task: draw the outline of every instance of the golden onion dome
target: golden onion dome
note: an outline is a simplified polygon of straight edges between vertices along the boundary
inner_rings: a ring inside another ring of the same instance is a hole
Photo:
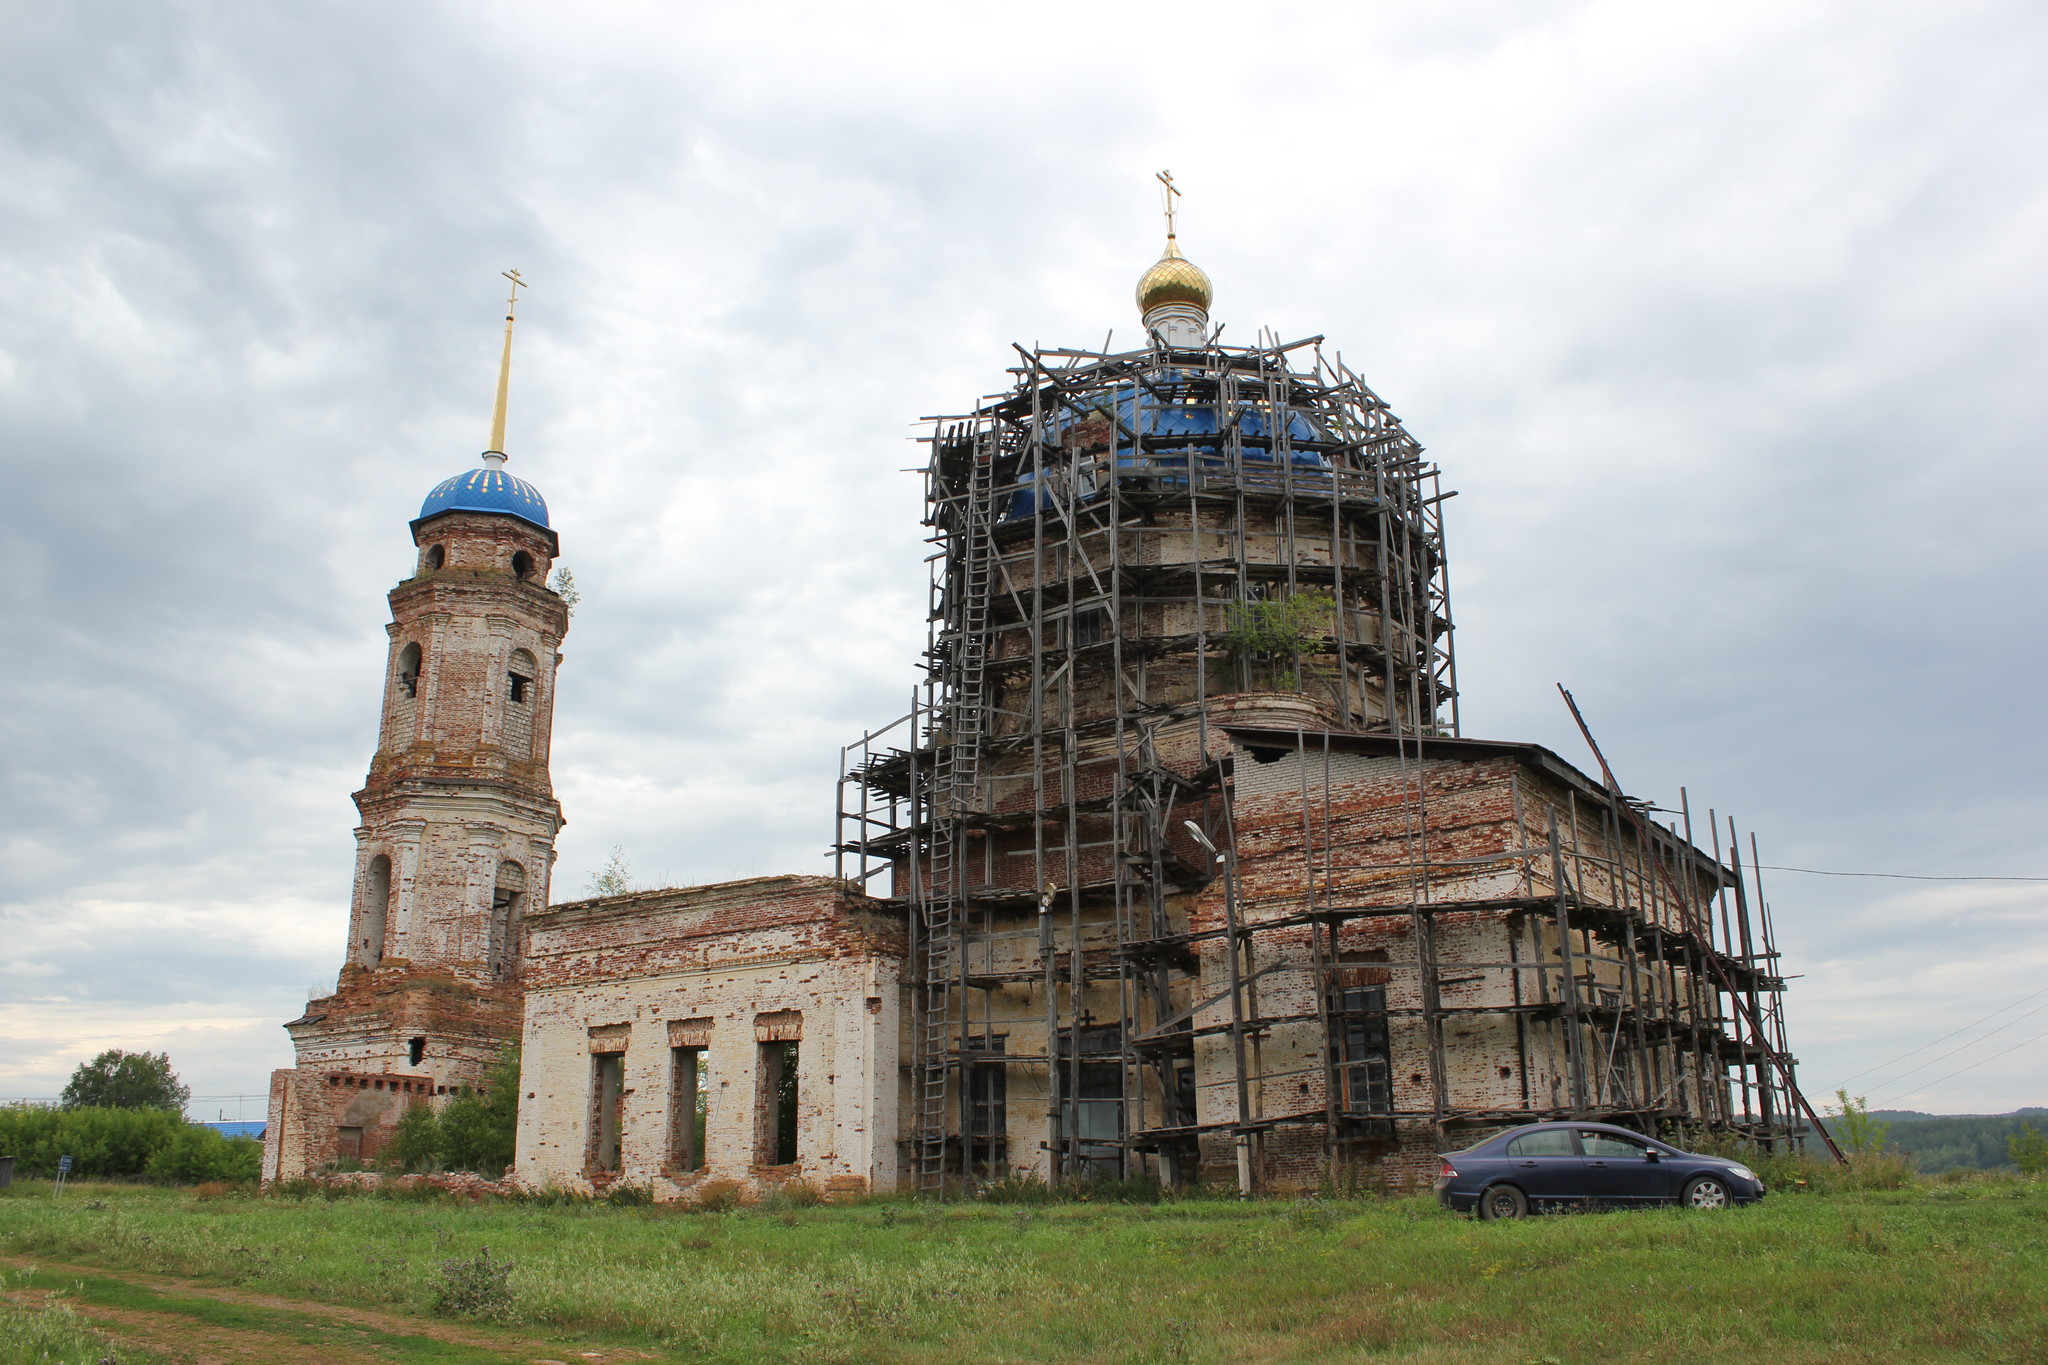
[[[1160,260],[1147,270],[1138,283],[1136,297],[1141,315],[1156,307],[1171,303],[1188,304],[1207,312],[1213,298],[1213,287],[1206,273],[1182,255],[1173,236],[1169,234],[1165,251]]]

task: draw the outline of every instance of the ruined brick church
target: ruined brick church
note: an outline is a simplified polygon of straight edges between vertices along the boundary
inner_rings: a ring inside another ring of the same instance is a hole
[[[592,1191],[623,1181],[678,1200],[710,1180],[945,1195],[1008,1176],[1208,1182],[1251,1192],[1337,1181],[1423,1178],[1441,1152],[1517,1122],[1587,1117],[1667,1134],[1718,1128],[1778,1141],[1801,1125],[1770,914],[1731,827],[1689,809],[1661,813],[1540,746],[1461,734],[1439,473],[1385,403],[1317,339],[1220,345],[1209,277],[1181,254],[1170,219],[1166,250],[1137,286],[1144,344],[1127,352],[1022,348],[1008,392],[931,426],[923,472],[934,554],[930,635],[917,705],[842,752],[835,877],[789,875],[552,904],[547,891],[562,814],[549,782],[549,737],[568,607],[547,582],[559,545],[541,494],[503,468],[504,371],[490,452],[430,492],[412,525],[414,571],[393,590],[379,742],[363,790],[346,958],[336,989],[288,1025],[298,1064],[273,1075],[264,1173],[271,1180],[373,1160],[410,1105],[444,1103],[511,1043],[523,1054],[515,1180]]]

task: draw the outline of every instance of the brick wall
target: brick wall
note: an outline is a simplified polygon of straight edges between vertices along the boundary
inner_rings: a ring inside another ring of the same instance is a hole
[[[899,1176],[898,1126],[904,937],[901,925],[848,885],[816,877],[772,877],[718,885],[629,895],[553,907],[531,918],[517,1177],[525,1185],[593,1189],[618,1181],[652,1187],[660,1199],[688,1198],[709,1183],[731,1181],[755,1188],[797,1178],[831,1191],[893,1188]],[[787,1041],[798,1047],[796,1160],[777,1163],[769,1132],[773,1097],[764,1093],[765,1051]],[[678,1045],[704,1051],[705,1137],[701,1167],[686,1170],[677,1164],[677,1128],[689,1120],[675,1072]],[[618,1160],[605,1170],[596,1158],[601,1057],[619,1056]]]

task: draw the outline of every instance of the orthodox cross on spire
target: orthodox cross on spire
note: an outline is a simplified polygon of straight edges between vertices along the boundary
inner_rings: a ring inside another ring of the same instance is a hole
[[[1156,176],[1163,188],[1164,210],[1167,228],[1167,235],[1170,240],[1175,237],[1175,222],[1176,210],[1175,201],[1181,193],[1173,182],[1173,178],[1169,170],[1161,170]]]
[[[518,271],[514,269],[500,273],[512,283],[508,299],[503,346],[489,446],[485,455],[497,455],[502,464],[509,386],[509,376],[514,320],[518,288],[527,286]]]

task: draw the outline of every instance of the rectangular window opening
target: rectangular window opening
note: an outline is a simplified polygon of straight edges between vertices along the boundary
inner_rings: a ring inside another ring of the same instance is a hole
[[[1384,986],[1345,986],[1333,992],[1331,1028],[1337,1039],[1342,1111],[1348,1115],[1391,1113],[1392,1101],[1386,993]]]
[[[1060,1109],[1062,1132],[1073,1140],[1067,1173],[1085,1179],[1120,1178],[1124,1172],[1122,1141],[1125,1125],[1121,1029],[1111,1026],[1082,1027],[1078,1032],[1079,1066],[1074,1065],[1076,1041],[1074,1030],[1064,1030],[1060,1036],[1057,1081],[1061,1094]]]
[[[1091,608],[1074,614],[1072,621],[1072,642],[1074,649],[1101,643],[1105,639],[1107,615],[1103,608]]]
[[[623,1077],[624,1054],[618,1051],[592,1054],[592,1107],[589,1164],[595,1171],[619,1171],[622,1134]]]
[[[763,1164],[784,1165],[794,1163],[797,1159],[800,1042],[793,1040],[759,1042],[761,1082],[760,1151]]]
[[[427,1040],[423,1037],[413,1037],[408,1044],[408,1064],[416,1067],[422,1064]]]
[[[531,678],[515,673],[508,673],[509,689],[509,700],[515,703],[524,703],[528,701]]]
[[[708,1054],[704,1047],[684,1046],[671,1048],[670,1120],[671,1124],[670,1167],[679,1171],[699,1171],[705,1166],[705,1143],[709,1093]]]
[[[1006,1163],[1007,1113],[1007,1065],[996,1058],[1006,1050],[1006,1037],[995,1036],[968,1039],[969,1050],[991,1055],[991,1060],[979,1060],[969,1069],[967,1081],[968,1137],[971,1145],[970,1160],[978,1174],[993,1174]]]

